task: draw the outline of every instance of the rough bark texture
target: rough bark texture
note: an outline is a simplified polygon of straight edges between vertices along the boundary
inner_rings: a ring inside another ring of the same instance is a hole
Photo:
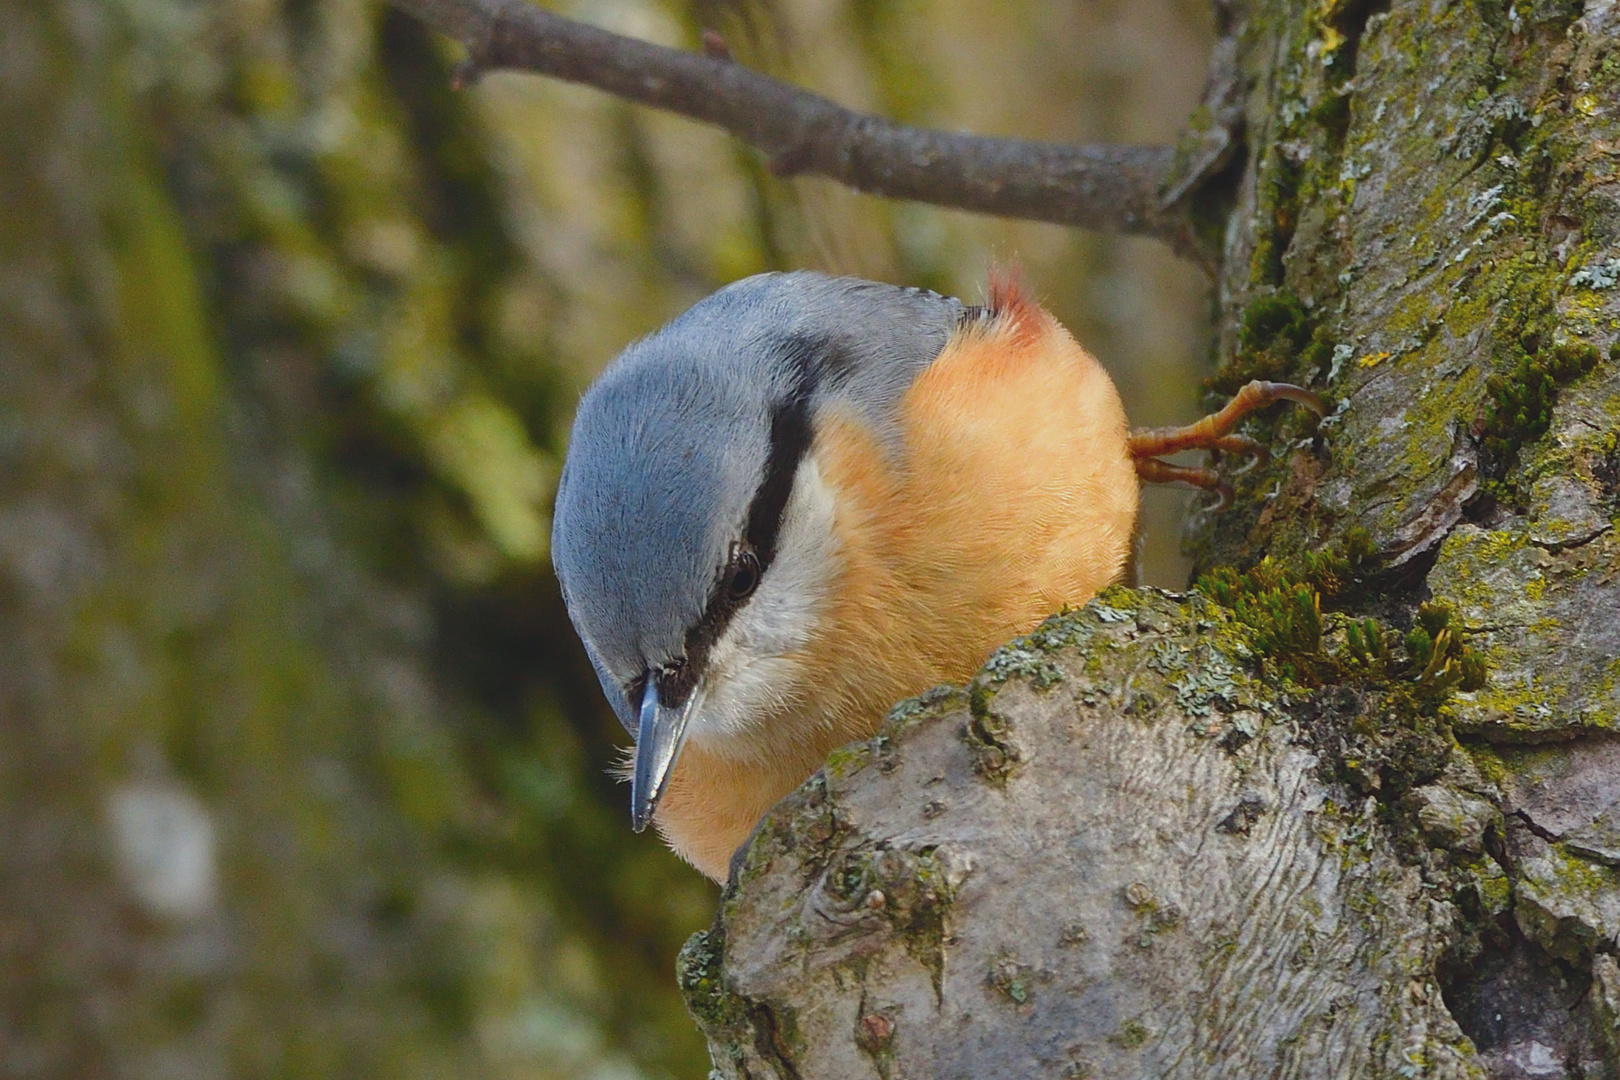
[[[844,753],[768,818],[735,873],[714,928],[688,943],[680,974],[721,1076],[1617,1077],[1616,953],[1620,951],[1620,558],[1611,524],[1620,508],[1620,47],[1620,8],[1613,3],[1396,2],[1234,5],[1228,45],[1244,103],[1245,167],[1229,183],[1217,391],[1257,376],[1291,378],[1331,394],[1339,408],[1318,428],[1291,414],[1255,426],[1276,448],[1272,463],[1243,477],[1232,509],[1196,523],[1191,538],[1207,576],[1187,598],[1117,590],[1001,652],[970,686],[902,707],[872,744]]]
[[[1252,1077],[1278,1074],[1353,1077],[1396,1072],[1417,1047],[1443,1075],[1468,1076],[1461,1035],[1424,972],[1433,970],[1449,912],[1380,832],[1376,799],[1344,797],[1324,785],[1302,727],[1243,671],[1245,651],[1225,612],[1206,601],[1119,590],[997,655],[975,684],[902,709],[873,743],[834,759],[821,778],[780,809],[750,851],[724,915],[725,985],[750,1007],[722,998],[708,1021],[728,1037],[721,1054],[739,1075],[1099,1076]],[[684,979],[701,978],[700,946],[690,949]]]

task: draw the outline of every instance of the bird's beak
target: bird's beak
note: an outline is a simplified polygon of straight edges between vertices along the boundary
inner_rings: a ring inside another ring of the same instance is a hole
[[[695,687],[684,703],[676,707],[666,707],[659,702],[655,678],[648,677],[641,704],[632,779],[631,801],[632,827],[638,833],[644,830],[652,818],[684,741],[689,719],[701,695],[702,686]]]

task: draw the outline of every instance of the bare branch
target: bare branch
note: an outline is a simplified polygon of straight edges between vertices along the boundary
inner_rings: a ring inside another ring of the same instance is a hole
[[[820,175],[869,193],[992,214],[1159,238],[1186,252],[1193,248],[1192,233],[1180,204],[1161,195],[1172,174],[1173,150],[1169,147],[1114,145],[1063,145],[1018,139],[984,137],[911,127],[844,108],[830,100],[737,64],[716,35],[701,54],[650,44],[558,16],[526,0],[390,0],[396,6],[466,45],[470,56],[456,80],[467,85],[483,70],[526,70],[596,87],[612,94],[718,126],[763,151],[776,175]]]

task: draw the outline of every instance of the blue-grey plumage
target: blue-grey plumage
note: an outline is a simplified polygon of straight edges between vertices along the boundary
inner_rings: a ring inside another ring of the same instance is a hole
[[[633,769],[635,824],[645,825],[684,731],[673,730],[700,691],[699,651],[730,614],[726,590],[734,573],[767,575],[794,474],[811,438],[811,417],[831,401],[846,407],[891,447],[899,438],[894,406],[918,373],[936,357],[968,310],[960,302],[925,291],[805,272],[758,275],[721,289],[654,334],[628,347],[581,400],[557,497],[552,552],[565,600],[615,713],[638,741],[640,757],[664,767]],[[656,687],[663,708],[649,713],[647,687]]]

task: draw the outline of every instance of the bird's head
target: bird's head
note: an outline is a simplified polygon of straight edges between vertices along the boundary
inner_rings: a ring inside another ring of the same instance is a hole
[[[632,823],[639,832],[650,820],[686,738],[744,742],[750,728],[793,694],[793,652],[807,642],[836,571],[832,496],[820,477],[812,448],[818,412],[835,400],[883,434],[889,408],[914,375],[943,345],[962,306],[933,294],[805,273],[752,277],[716,293],[652,336],[631,345],[581,399],[558,492],[552,552],[566,604],[616,714],[637,740],[632,779]]]

